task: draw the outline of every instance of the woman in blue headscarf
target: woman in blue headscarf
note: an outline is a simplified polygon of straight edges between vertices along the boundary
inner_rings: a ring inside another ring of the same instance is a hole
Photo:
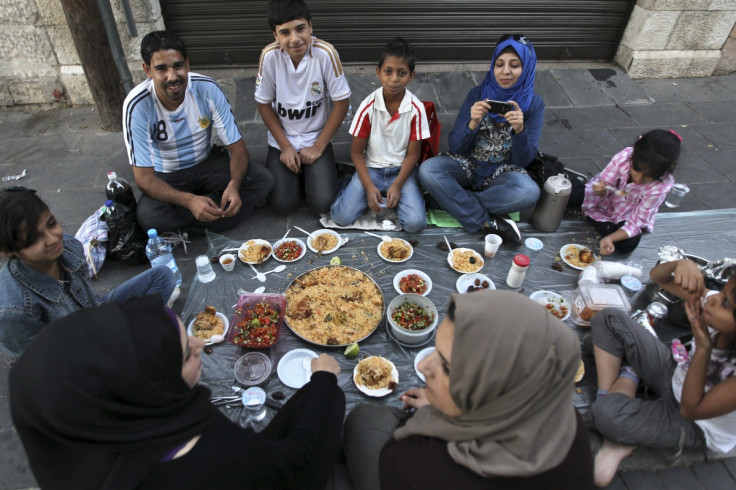
[[[520,34],[506,34],[500,38],[495,49],[490,69],[482,83],[469,92],[461,108],[449,138],[449,152],[425,161],[420,167],[419,176],[422,184],[438,204],[458,220],[468,232],[483,231],[499,233],[505,240],[516,244],[520,243],[521,237],[513,221],[497,216],[522,210],[534,205],[539,197],[539,187],[523,169],[534,160],[543,124],[544,101],[534,91],[536,55],[531,42]],[[507,102],[507,107],[489,101]]]

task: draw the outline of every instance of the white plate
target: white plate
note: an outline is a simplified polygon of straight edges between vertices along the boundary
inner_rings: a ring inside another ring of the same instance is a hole
[[[332,249],[324,251],[321,251],[323,255],[332,253],[334,252],[348,241],[347,237],[342,237],[336,232],[332,230],[328,229],[320,229],[310,233],[315,237],[325,233],[335,236],[337,239],[337,245]],[[307,240],[307,245],[310,250],[316,253],[320,253],[321,252],[312,246],[311,241],[312,241],[308,236]]]
[[[311,363],[311,359],[319,357],[316,353],[307,349],[294,349],[285,354],[278,363],[277,368],[277,375],[283,384],[291,388],[298,389],[305,385],[309,380],[311,376],[311,368],[306,370],[304,361],[307,360]]]
[[[401,260],[392,260],[384,256],[381,252],[381,247],[384,243],[382,240],[377,246],[377,252],[380,257],[385,260],[392,263],[402,263],[408,261],[413,255],[413,247],[405,240],[398,238],[393,237],[392,240],[396,240],[402,242],[409,247],[409,255],[405,259]]]
[[[456,248],[449,252],[448,251],[447,259],[448,263],[453,270],[462,274],[466,274],[477,273],[483,268],[484,264],[484,260],[480,254],[474,250],[466,248]],[[477,270],[470,272],[465,272],[458,269],[454,266],[452,258],[454,250],[467,251],[472,252],[477,261],[480,262],[480,266]]]
[[[224,327],[223,334],[222,332],[223,338],[227,334],[229,327],[229,321],[227,317],[223,314],[219,312],[216,312],[216,316],[220,318],[223,322]],[[194,337],[192,330],[194,322],[196,319],[196,315],[195,318],[191,320],[187,328],[187,335]],[[205,340],[205,345],[210,345],[214,342],[208,341],[210,340]]]
[[[370,389],[365,386],[359,384],[354,380],[358,373],[358,364],[356,363],[353,374],[353,381],[358,390],[367,395],[373,397],[382,397],[387,395],[395,391],[388,388],[376,389]],[[390,360],[383,358],[386,361],[392,366],[391,376],[398,385],[399,379],[398,372],[396,367]]]
[[[407,269],[396,274],[393,280],[393,285],[396,291],[400,294],[404,294],[404,291],[401,291],[400,287],[400,283],[401,279],[412,274],[415,274],[425,281],[426,287],[426,291],[421,295],[427,296],[432,288],[432,281],[430,277],[425,273],[419,270],[415,269]]]
[[[571,311],[570,305],[564,297],[557,293],[545,290],[541,290],[533,293],[529,296],[529,298],[545,306],[549,304],[564,306],[567,308],[567,314],[560,318],[560,320],[565,321],[570,317]]]
[[[241,246],[237,253],[239,259],[244,263],[257,264],[265,263],[272,254],[273,250],[272,245],[268,241],[260,239],[253,239],[245,242]],[[253,245],[265,245],[269,247],[270,251],[267,256],[260,261],[245,261],[241,256],[241,252]]]
[[[435,351],[435,347],[427,347],[419,352],[415,357],[414,362],[414,368],[417,375],[422,382],[425,382],[425,378],[418,368],[418,364],[425,358]]]
[[[478,279],[482,282],[487,280],[490,286],[486,289],[496,289],[493,281],[489,277],[479,273],[468,273],[462,275],[457,279],[456,284],[456,288],[458,292],[463,293],[467,293],[467,290],[470,285],[474,285],[475,280]]]
[[[563,246],[560,250],[560,255],[562,260],[569,266],[578,270],[582,270],[586,267],[582,267],[574,265],[566,259],[565,255],[567,254],[570,247],[576,247],[579,249],[589,249],[591,248],[576,244],[568,244]]]
[[[274,259],[280,262],[287,263],[295,262],[301,259],[306,253],[307,249],[305,243],[301,239],[295,238],[287,238],[276,241],[273,245],[272,255]],[[276,255],[275,251],[283,242],[293,241],[300,245],[302,249],[301,254],[296,258],[292,260],[285,260],[281,259]]]

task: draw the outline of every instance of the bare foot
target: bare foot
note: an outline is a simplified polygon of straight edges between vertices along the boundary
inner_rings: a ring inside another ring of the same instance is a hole
[[[614,477],[622,460],[632,453],[637,448],[634,446],[626,446],[617,444],[612,442],[605,438],[602,445],[595,458],[594,465],[594,482],[597,487],[604,487],[608,486]]]

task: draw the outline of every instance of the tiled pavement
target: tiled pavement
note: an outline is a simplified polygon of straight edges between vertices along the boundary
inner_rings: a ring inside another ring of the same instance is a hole
[[[560,157],[568,167],[590,175],[605,167],[613,154],[634,142],[636,136],[652,128],[674,129],[683,136],[683,153],[674,177],[691,188],[679,211],[735,208],[736,180],[736,75],[697,79],[633,81],[612,66],[569,67],[540,64],[536,89],[548,104],[540,150]],[[17,183],[36,189],[49,204],[67,232],[74,232],[88,215],[103,202],[106,173],[111,170],[132,181],[121,133],[102,133],[97,115],[92,106],[44,111],[0,111],[0,177],[27,171],[29,176]],[[674,467],[670,467],[665,453],[639,449],[629,458],[609,489],[705,489],[736,488],[736,458],[705,461],[701,453],[694,453]],[[485,77],[485,67],[474,65],[419,66],[417,75],[409,88],[423,100],[434,100],[443,126],[441,149],[446,149],[447,137],[466,92]],[[0,363],[0,489],[33,487],[35,483],[9,416],[7,380],[8,367]],[[237,120],[246,131],[246,140],[253,162],[263,162],[266,153],[265,132],[253,102],[254,78],[235,76],[230,73],[208,73],[218,78],[233,105]],[[304,209],[284,218],[265,209],[261,209],[232,232],[232,236],[252,236],[252,230],[258,230],[258,236],[280,236],[293,222],[309,228],[318,220]],[[350,66],[346,69],[353,93],[351,104],[355,109],[366,95],[379,86],[372,67]],[[101,293],[142,269],[108,263],[96,285]],[[177,260],[185,276],[191,277],[195,269],[192,258],[207,249],[203,239],[193,239],[186,256],[177,250]],[[344,127],[334,139],[337,155],[348,158],[350,138]],[[181,308],[185,297],[176,304]]]

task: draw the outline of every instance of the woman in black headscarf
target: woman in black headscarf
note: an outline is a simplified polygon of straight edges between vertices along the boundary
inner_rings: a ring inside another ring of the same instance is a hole
[[[209,403],[209,390],[197,384],[201,368],[202,340],[187,337],[184,326],[170,309],[162,307],[156,295],[121,304],[111,303],[74,313],[47,326],[10,371],[11,414],[37,480],[43,489],[52,488],[218,488],[269,487],[324,488],[340,442],[345,396],[337,385],[338,363],[326,354],[313,361],[311,382],[295,394],[260,435],[231,423]]]

